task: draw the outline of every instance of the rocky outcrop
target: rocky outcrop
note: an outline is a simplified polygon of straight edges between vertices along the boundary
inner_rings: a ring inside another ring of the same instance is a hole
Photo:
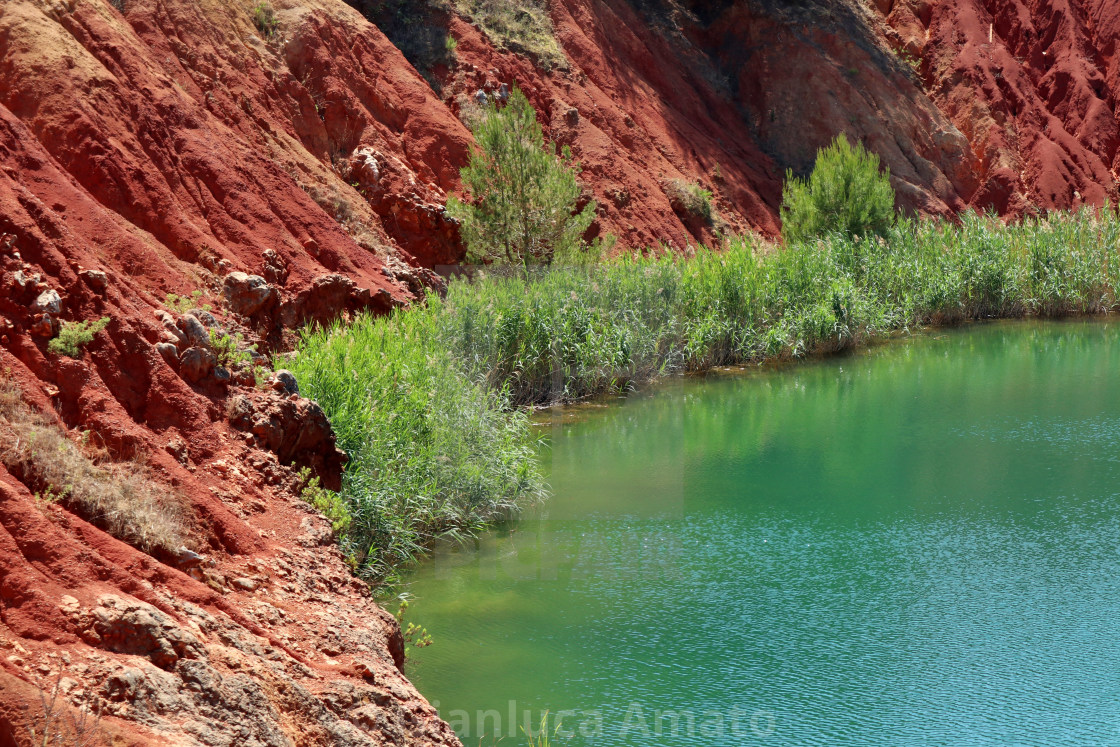
[[[458,745],[452,733],[414,693],[386,652],[396,632],[392,618],[372,604],[340,563],[336,551],[315,541],[227,560],[195,555],[203,566],[193,575],[169,570],[52,505],[43,515],[8,477],[0,477],[0,570],[4,583],[0,651],[0,718],[4,719],[3,741],[25,733],[43,717],[37,691],[59,689],[63,703],[95,706],[101,717],[97,730],[123,744],[230,745]],[[302,533],[317,537],[325,521],[295,500],[286,504]],[[21,701],[35,707],[11,708]]]
[[[226,302],[231,312],[248,317],[275,303],[278,297],[276,290],[263,277],[236,271],[229,274],[224,278],[222,291]]]
[[[298,388],[294,376],[285,371],[279,371],[272,380],[274,387],[269,391],[247,391],[232,396],[227,403],[227,412],[231,426],[253,436],[254,445],[276,454],[281,463],[311,468],[313,473],[321,477],[324,486],[335,491],[340,488],[341,470],[347,456],[335,446],[335,437],[331,425],[321,407],[315,402],[298,396]]]

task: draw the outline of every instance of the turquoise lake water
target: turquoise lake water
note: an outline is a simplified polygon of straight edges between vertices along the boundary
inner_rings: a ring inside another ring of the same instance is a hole
[[[860,353],[787,367],[677,379],[604,405],[552,410],[540,419],[549,443],[543,457],[554,496],[541,511],[465,547],[442,549],[409,576],[410,617],[428,628],[435,644],[412,655],[407,673],[469,745],[526,744],[522,731],[548,710],[554,745],[695,747],[703,745],[1120,745],[1120,322],[989,323],[914,336]]]

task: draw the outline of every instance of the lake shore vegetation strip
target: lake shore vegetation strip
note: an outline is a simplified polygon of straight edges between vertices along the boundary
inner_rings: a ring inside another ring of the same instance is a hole
[[[700,250],[694,256],[626,257],[587,267],[556,267],[450,283],[446,296],[379,318],[367,316],[306,332],[288,365],[298,377],[303,391],[325,409],[349,458],[341,498],[351,517],[339,540],[361,576],[382,584],[440,535],[474,532],[544,497],[546,490],[536,459],[526,407],[621,391],[664,374],[832,352],[878,337],[923,326],[989,318],[1044,317],[1112,312],[1120,299],[1120,219],[1112,209],[1031,218],[1014,225],[969,212],[958,222],[902,219],[882,236],[863,238],[838,235],[772,248],[750,238],[736,239],[723,251]]]

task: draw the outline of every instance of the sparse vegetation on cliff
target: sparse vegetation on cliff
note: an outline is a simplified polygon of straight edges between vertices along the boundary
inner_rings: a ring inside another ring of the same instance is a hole
[[[264,39],[272,39],[278,28],[278,21],[277,21],[274,8],[268,0],[259,0],[253,8],[252,13],[253,23]]]
[[[705,189],[699,184],[678,179],[667,182],[665,186],[665,192],[674,210],[680,214],[707,222],[711,222],[713,217],[712,204],[712,192]]]
[[[426,305],[307,334],[291,363],[307,394],[321,403],[350,457],[342,496],[354,519],[342,540],[368,578],[384,578],[441,533],[472,531],[543,495],[524,412],[510,407],[576,399],[628,387],[666,373],[833,351],[879,336],[924,325],[993,317],[1048,316],[1116,310],[1120,293],[1120,220],[1114,212],[1082,212],[1006,226],[997,219],[967,213],[959,224],[903,220],[880,237],[837,234],[775,250],[743,238],[721,253],[703,251],[695,257],[625,258],[598,266],[544,270],[531,275],[452,282],[445,299],[432,295]]]
[[[479,26],[496,46],[532,56],[542,68],[548,70],[557,66],[565,66],[567,61],[557,39],[545,0],[453,0],[457,9]]]
[[[160,550],[173,554],[186,544],[185,508],[175,495],[150,480],[143,465],[135,462],[115,463],[106,453],[86,443],[81,446],[70,439],[60,427],[27,405],[14,385],[0,373],[0,453],[0,463],[45,501],[62,503],[112,535],[148,552]]]

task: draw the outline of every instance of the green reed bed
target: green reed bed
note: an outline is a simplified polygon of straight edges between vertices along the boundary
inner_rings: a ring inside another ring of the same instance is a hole
[[[290,366],[305,392],[324,407],[350,457],[342,494],[353,518],[341,541],[366,577],[380,581],[443,533],[473,531],[545,495],[523,406],[570,400],[623,389],[661,374],[840,350],[870,338],[921,326],[984,318],[1100,313],[1115,310],[1120,292],[1120,221],[1113,212],[1056,215],[1011,226],[983,216],[965,215],[960,223],[900,221],[884,239],[828,238],[784,248],[767,248],[745,238],[719,253],[701,251],[695,257],[623,258],[589,268],[557,269],[451,283],[446,297],[379,319],[362,317],[347,325],[306,333]]]

